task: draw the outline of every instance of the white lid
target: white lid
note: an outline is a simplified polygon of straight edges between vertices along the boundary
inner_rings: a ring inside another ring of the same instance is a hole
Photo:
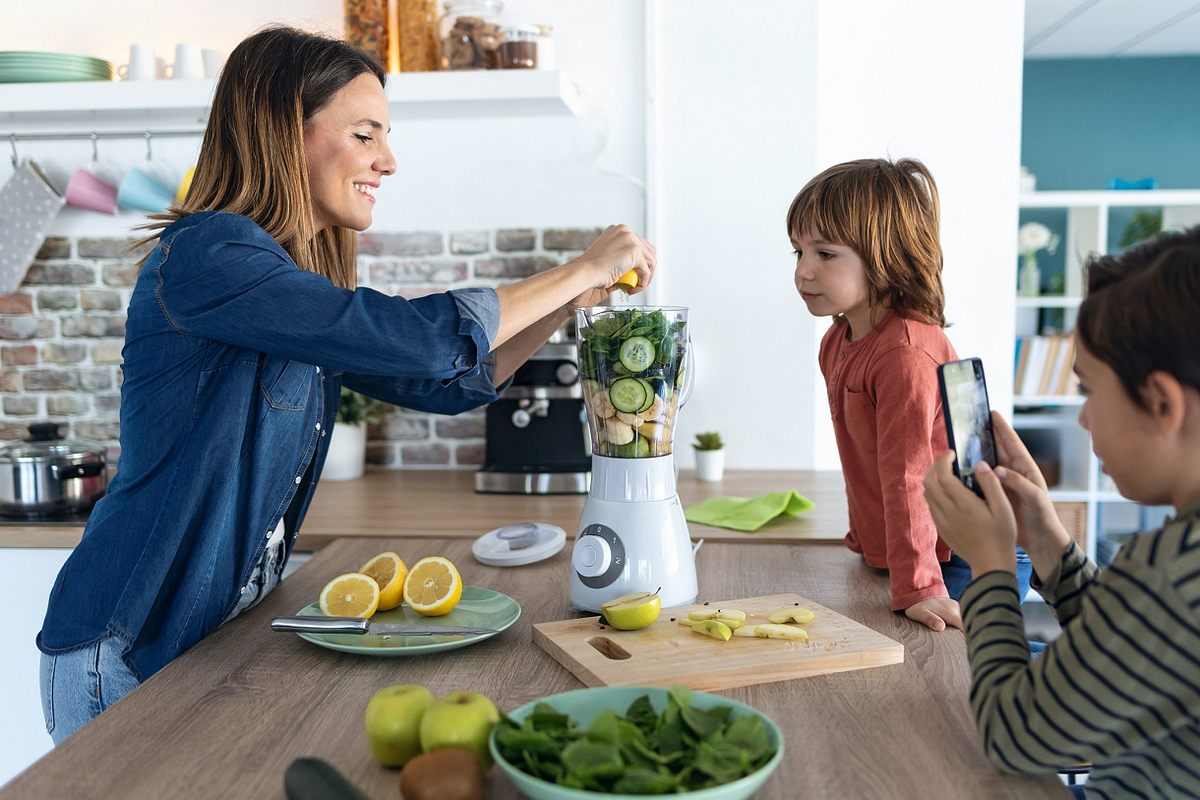
[[[493,566],[518,566],[533,563],[551,557],[564,548],[566,539],[565,531],[561,528],[543,523],[519,522],[497,528],[481,536],[473,543],[472,552],[475,558],[482,563]]]

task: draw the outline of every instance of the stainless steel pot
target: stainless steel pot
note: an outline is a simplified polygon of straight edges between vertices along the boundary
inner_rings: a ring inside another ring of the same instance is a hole
[[[70,515],[90,508],[105,492],[107,487],[106,448],[104,444],[83,440],[62,440],[56,423],[37,423],[30,426],[30,439],[0,448],[0,515],[39,518]]]

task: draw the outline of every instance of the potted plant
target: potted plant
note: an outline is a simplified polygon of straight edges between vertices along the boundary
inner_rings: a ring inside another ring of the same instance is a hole
[[[321,478],[325,480],[347,480],[359,478],[363,475],[365,461],[366,425],[380,420],[385,404],[377,400],[368,398],[343,386],[340,401]]]
[[[1018,294],[1023,297],[1037,297],[1041,291],[1041,278],[1037,260],[1037,253],[1045,248],[1049,254],[1054,254],[1060,238],[1042,223],[1030,221],[1022,225],[1018,233],[1018,249],[1022,259],[1022,265],[1018,278]]]
[[[697,476],[698,480],[714,482],[722,479],[724,467],[724,454],[723,444],[720,434],[716,432],[705,432],[696,434],[696,438],[692,445],[695,451]]]

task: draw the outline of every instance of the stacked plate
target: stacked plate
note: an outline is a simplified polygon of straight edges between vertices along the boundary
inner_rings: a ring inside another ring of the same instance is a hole
[[[79,55],[26,51],[0,51],[0,83],[79,81],[111,81],[113,77],[113,64],[101,59]]]

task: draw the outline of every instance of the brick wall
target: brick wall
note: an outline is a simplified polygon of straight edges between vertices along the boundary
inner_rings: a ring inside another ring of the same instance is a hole
[[[127,306],[136,275],[134,264],[141,254],[126,254],[131,239],[83,238],[48,238],[18,292],[0,298],[0,441],[25,439],[31,422],[59,421],[63,434],[108,443],[110,462],[119,458],[120,367]],[[360,236],[359,283],[389,294],[413,298],[450,288],[502,285],[576,257],[600,233],[598,228],[542,229],[526,228],[448,232],[432,231],[364,234]],[[382,421],[369,427],[367,460],[369,468],[475,468],[484,455],[484,419],[483,408],[448,418],[391,407]]]

